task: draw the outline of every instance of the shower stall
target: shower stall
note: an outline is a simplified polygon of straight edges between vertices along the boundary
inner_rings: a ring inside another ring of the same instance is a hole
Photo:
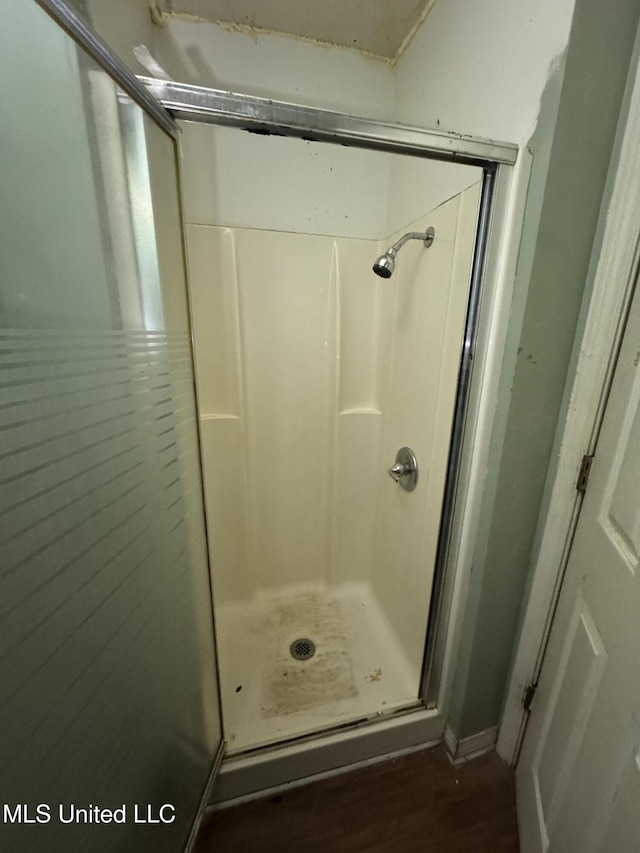
[[[476,235],[482,175],[476,166],[437,165],[449,173],[446,199],[432,199],[432,162],[300,140],[250,135],[231,128],[185,125],[183,138],[185,205],[207,509],[225,733],[230,754],[410,707],[419,701],[420,681]],[[407,491],[387,473],[405,445],[415,453],[418,475],[414,490]],[[405,240],[393,277],[378,277],[371,265],[407,232],[421,232],[422,239]],[[290,647],[301,640],[314,656],[300,661]],[[214,174],[202,173],[203,158],[216,162]]]
[[[2,798],[25,809],[63,797],[65,802],[174,804],[176,818],[161,838],[145,825],[93,827],[34,826],[25,847],[19,826],[2,826],[9,847],[34,853],[70,844],[97,851],[189,849],[222,762],[214,799],[220,800],[443,737],[460,609],[460,586],[480,497],[481,470],[505,317],[504,226],[516,153],[515,147],[133,76],[63,0],[30,0],[15,8],[2,30],[4,75],[15,82],[4,96],[1,156],[7,189],[0,230],[4,276],[0,293],[2,602]]]
[[[487,258],[486,249],[499,160],[509,148],[449,154],[415,130],[394,141],[394,129],[311,109],[147,79],[145,85],[183,122],[181,167],[206,505],[222,706],[227,755],[219,797],[228,798],[260,787],[255,768],[315,750],[341,732],[373,732],[379,726],[422,720],[407,743],[441,737],[440,688],[451,586],[451,547],[471,373]],[[290,778],[290,768],[265,777],[265,785]],[[304,759],[293,775],[325,768]]]

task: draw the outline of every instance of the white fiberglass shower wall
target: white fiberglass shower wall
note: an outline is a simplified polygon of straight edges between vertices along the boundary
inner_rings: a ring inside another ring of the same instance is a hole
[[[186,124],[183,172],[206,497],[226,740],[232,753],[389,712],[417,704],[478,213],[481,173],[479,169],[326,144],[252,135],[238,130]],[[436,238],[429,250],[416,239],[401,249],[393,278],[384,281],[372,272],[373,260],[405,232],[422,230],[433,225]],[[420,474],[416,491],[404,492],[386,473],[403,445],[414,448]],[[308,661],[293,660],[289,645],[298,638],[310,638],[317,651]]]

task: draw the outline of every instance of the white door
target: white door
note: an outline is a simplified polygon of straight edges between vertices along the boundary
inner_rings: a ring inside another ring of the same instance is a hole
[[[517,784],[522,853],[638,853],[640,849],[640,581],[638,561],[640,550],[640,289],[636,290],[600,438],[540,681],[517,770]]]

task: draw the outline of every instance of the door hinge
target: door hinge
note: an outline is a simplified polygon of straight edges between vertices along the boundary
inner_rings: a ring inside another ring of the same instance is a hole
[[[581,465],[576,485],[576,489],[580,492],[584,493],[587,487],[594,456],[593,454],[589,455],[585,454],[582,459]]]
[[[525,711],[530,711],[531,707],[537,688],[537,684],[531,683],[526,687],[524,692],[523,697],[522,703]]]

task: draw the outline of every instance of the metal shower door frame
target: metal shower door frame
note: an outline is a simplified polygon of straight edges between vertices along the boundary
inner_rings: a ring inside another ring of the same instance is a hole
[[[479,167],[484,170],[463,343],[460,362],[432,592],[429,611],[419,698],[428,710],[439,709],[447,700],[446,692],[441,689],[448,643],[450,615],[456,573],[451,548],[456,532],[462,529],[460,492],[466,492],[463,456],[469,440],[466,429],[470,398],[474,381],[473,374],[489,250],[497,245],[498,237],[492,229],[496,207],[506,210],[513,168],[520,152],[517,145],[367,118],[183,83],[140,76],[139,80],[153,97],[177,120],[231,127],[259,134],[281,136],[412,156],[444,162]]]

